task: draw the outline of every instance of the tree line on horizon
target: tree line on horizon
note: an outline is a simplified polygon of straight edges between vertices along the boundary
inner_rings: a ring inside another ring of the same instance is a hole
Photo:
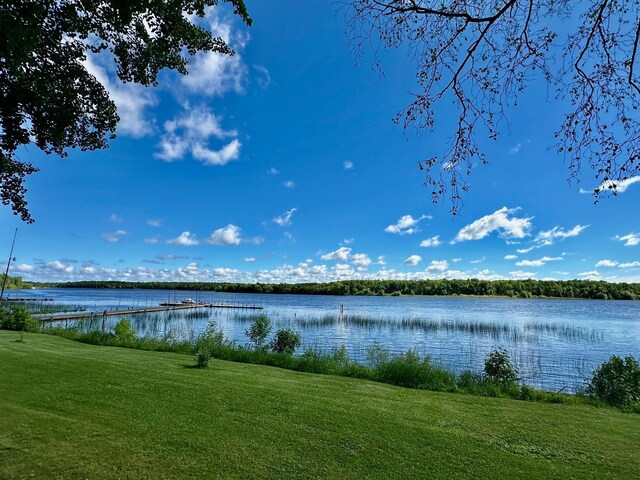
[[[135,282],[113,281],[80,281],[45,285],[64,288],[157,289],[202,291],[236,293],[329,295],[348,296],[453,296],[457,295],[482,296],[498,296],[522,298],[542,298],[546,297],[588,299],[640,300],[640,283],[612,283],[603,281],[579,280],[556,281],[550,280],[518,280],[438,279],[436,280],[351,280],[322,283],[230,283],[208,282]]]

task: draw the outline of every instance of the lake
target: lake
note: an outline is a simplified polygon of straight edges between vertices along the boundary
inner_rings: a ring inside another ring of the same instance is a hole
[[[351,358],[364,363],[368,349],[377,342],[394,354],[413,349],[422,356],[429,355],[434,362],[459,372],[468,369],[481,372],[485,355],[496,347],[505,347],[518,367],[523,381],[533,387],[553,390],[574,391],[582,385],[596,367],[612,355],[640,357],[640,301],[569,300],[446,297],[353,297],[225,293],[126,289],[41,289],[8,292],[13,297],[53,298],[53,305],[76,305],[100,312],[106,309],[157,306],[161,301],[190,298],[209,303],[232,303],[264,306],[264,310],[203,309],[165,313],[127,316],[138,334],[158,337],[169,336],[182,339],[203,333],[210,321],[215,321],[226,336],[244,345],[249,342],[244,333],[255,315],[263,313],[270,318],[275,329],[289,327],[299,332],[304,340],[300,352],[309,347],[325,352],[341,345],[345,346]],[[81,323],[81,328],[102,328],[101,320]],[[122,317],[109,317],[105,327],[110,329]]]

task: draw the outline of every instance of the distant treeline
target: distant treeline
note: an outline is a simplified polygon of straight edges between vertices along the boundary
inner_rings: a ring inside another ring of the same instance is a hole
[[[327,283],[305,283],[279,284],[257,283],[253,284],[241,283],[171,282],[84,281],[61,283],[53,286],[67,288],[108,288],[112,289],[125,288],[183,290],[241,293],[303,294],[312,295],[363,295],[378,296],[389,295],[393,296],[408,295],[443,296],[457,295],[517,297],[521,298],[546,297],[592,299],[640,300],[640,284],[612,283],[601,281],[577,280],[559,281],[525,280],[500,280],[492,281],[472,279],[448,280],[437,280],[352,280]]]

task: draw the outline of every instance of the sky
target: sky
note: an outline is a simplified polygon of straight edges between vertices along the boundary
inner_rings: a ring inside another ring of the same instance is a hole
[[[455,111],[445,104],[436,108],[436,126],[432,132],[405,131],[391,119],[410,102],[417,89],[411,56],[400,50],[380,52],[384,75],[372,67],[374,59],[369,51],[359,58],[348,44],[344,14],[334,2],[316,2],[312,8],[301,9],[299,2],[281,1],[276,5],[248,0],[247,5],[254,24],[249,29],[220,7],[205,20],[210,30],[228,40],[237,55],[198,54],[193,60],[187,76],[164,72],[156,89],[118,83],[108,58],[89,58],[86,66],[108,90],[119,108],[118,136],[105,151],[73,152],[66,158],[44,155],[33,145],[18,153],[21,159],[31,161],[42,170],[27,180],[29,208],[36,221],[32,226],[21,222],[6,205],[0,208],[0,263],[8,255],[15,229],[19,228],[10,273],[34,281],[115,280],[140,281],[280,282],[318,282],[352,279],[416,279],[449,278],[511,279],[587,279],[640,282],[640,176],[623,185],[618,196],[595,203],[589,192],[599,185],[589,168],[584,168],[579,182],[568,182],[567,162],[553,148],[553,133],[560,124],[564,106],[549,96],[545,83],[535,80],[508,114],[510,122],[496,141],[481,142],[491,163],[473,169],[459,215],[452,216],[447,198],[434,205],[417,162],[443,152],[455,127]]]

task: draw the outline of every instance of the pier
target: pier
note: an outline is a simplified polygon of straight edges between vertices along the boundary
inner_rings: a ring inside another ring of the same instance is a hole
[[[219,309],[236,309],[263,310],[263,306],[243,304],[228,303],[216,304],[204,304],[178,304],[155,307],[119,309],[115,310],[91,311],[75,313],[59,314],[43,314],[33,315],[34,318],[41,321],[54,321],[75,320],[87,318],[95,318],[115,316],[162,312],[202,308]]]

